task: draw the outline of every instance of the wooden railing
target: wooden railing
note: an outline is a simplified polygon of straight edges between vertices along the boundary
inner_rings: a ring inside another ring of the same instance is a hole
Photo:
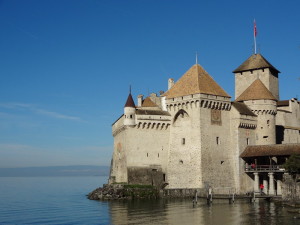
[[[251,165],[245,165],[245,172],[285,172],[285,169],[280,165],[253,165],[255,166]]]

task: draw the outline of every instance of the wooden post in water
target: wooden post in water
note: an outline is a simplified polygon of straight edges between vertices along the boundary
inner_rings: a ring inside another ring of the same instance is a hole
[[[235,193],[233,192],[231,196],[229,192],[229,204],[234,203],[235,199]]]
[[[255,191],[253,191],[253,194],[250,199],[250,202],[255,202]]]
[[[213,188],[209,187],[207,197],[207,204],[211,204],[212,202],[212,189]]]

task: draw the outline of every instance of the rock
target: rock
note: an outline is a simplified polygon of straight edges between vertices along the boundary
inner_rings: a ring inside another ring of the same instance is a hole
[[[109,185],[105,184],[102,188],[98,188],[88,194],[88,199],[93,200],[101,200],[105,199],[106,200],[127,199],[141,198],[142,199],[147,198],[151,199],[155,198],[155,199],[159,197],[159,191],[153,187],[152,186],[146,187],[142,185],[127,185],[119,184],[115,184]]]

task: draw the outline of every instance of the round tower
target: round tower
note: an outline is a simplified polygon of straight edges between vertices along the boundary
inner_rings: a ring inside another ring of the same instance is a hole
[[[277,103],[277,99],[273,95],[267,88],[260,79],[256,79],[235,101],[244,102],[257,116],[256,140],[256,145],[261,145],[276,144],[276,123]]]
[[[127,99],[126,103],[124,107],[124,125],[131,126],[132,126],[136,125],[135,116],[136,110],[133,98],[132,97],[131,93],[129,93],[129,95]]]
[[[257,116],[256,140],[256,145],[263,145],[276,144],[276,122],[275,117],[276,119],[277,108],[276,106],[277,104],[275,100],[268,99],[260,100],[252,100],[244,101],[244,102]]]

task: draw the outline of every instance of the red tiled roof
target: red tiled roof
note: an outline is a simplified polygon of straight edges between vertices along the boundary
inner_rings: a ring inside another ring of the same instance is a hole
[[[201,93],[227,97],[230,97],[214,80],[199,64],[195,64],[173,85],[171,89],[170,89],[165,93],[161,96],[166,96],[166,98],[171,98]]]
[[[276,99],[273,95],[266,87],[262,82],[260,79],[257,79],[235,100],[237,101],[256,100],[276,100]]]
[[[131,94],[131,92],[128,96],[127,100],[124,107],[130,107],[135,108],[135,104]]]

